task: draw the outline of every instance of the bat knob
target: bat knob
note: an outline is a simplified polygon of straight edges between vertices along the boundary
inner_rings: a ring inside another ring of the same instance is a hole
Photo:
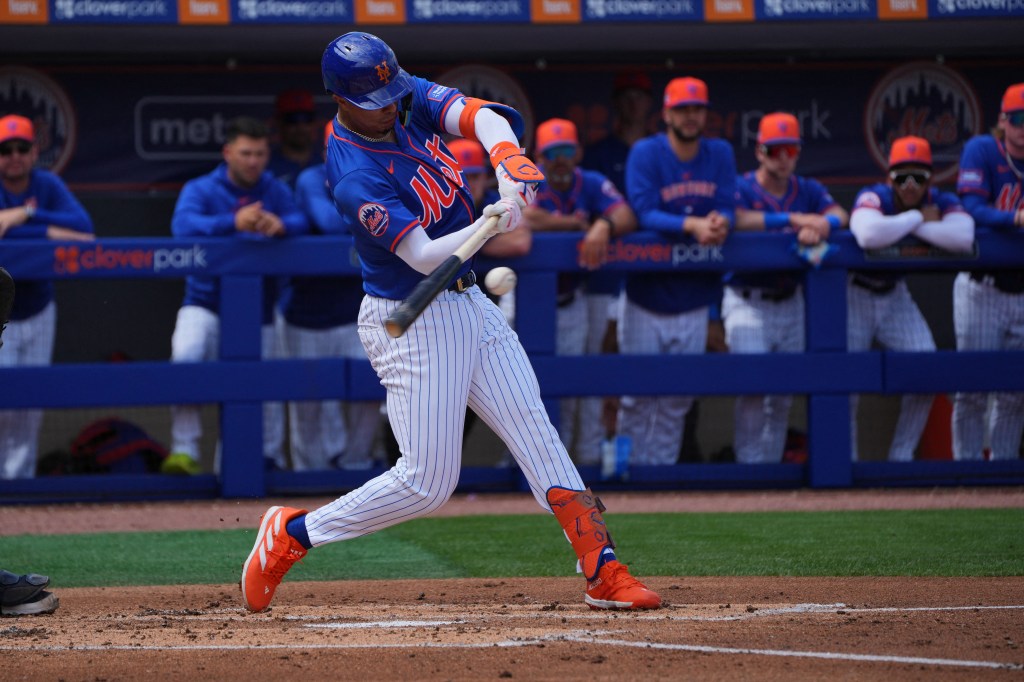
[[[391,338],[399,338],[404,334],[405,328],[397,321],[391,319],[387,319],[384,324],[385,329]]]

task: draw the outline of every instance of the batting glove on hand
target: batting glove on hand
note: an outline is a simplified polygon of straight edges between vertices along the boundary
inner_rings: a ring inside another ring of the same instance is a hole
[[[491,161],[494,168],[498,182],[499,194],[504,198],[514,199],[522,210],[531,204],[536,194],[538,184],[544,180],[544,176],[534,163],[523,155],[523,150],[508,142],[501,142],[493,147],[490,152]]]
[[[516,229],[522,218],[522,211],[517,201],[510,198],[502,198],[496,203],[486,206],[482,212],[484,219],[486,219],[494,216],[498,216],[497,226],[492,230],[491,236],[498,234],[510,232]]]

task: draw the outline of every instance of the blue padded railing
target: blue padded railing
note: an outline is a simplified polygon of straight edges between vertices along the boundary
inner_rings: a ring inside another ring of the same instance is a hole
[[[1024,390],[1024,352],[846,353],[846,270],[952,270],[1024,267],[1024,235],[979,231],[975,254],[957,258],[908,243],[882,253],[864,254],[847,232],[831,236],[833,249],[817,269],[795,255],[792,235],[734,234],[722,248],[667,243],[642,232],[612,244],[609,270],[806,271],[807,350],[803,354],[554,357],[556,272],[576,269],[577,235],[537,234],[530,256],[508,262],[519,274],[517,330],[531,358],[552,417],[559,397],[576,395],[669,394],[716,395],[779,393],[806,394],[808,402],[808,460],[806,464],[689,464],[631,467],[629,484],[601,483],[597,467],[581,467],[585,481],[607,488],[711,488],[1017,484],[1024,482],[1024,462],[852,462],[850,455],[849,393],[880,393]],[[353,488],[379,472],[265,472],[261,466],[262,400],[383,399],[383,392],[368,362],[327,358],[260,361],[260,275],[353,274],[350,238],[306,238],[270,243],[238,240],[104,239],[86,245],[0,241],[0,261],[16,279],[89,279],[181,278],[192,273],[222,278],[221,360],[202,364],[151,362],[0,368],[0,409],[220,403],[222,458],[219,474],[186,478],[150,475],[111,475],[0,481],[0,501],[30,501],[188,497],[259,497],[269,494],[324,494]],[[523,479],[515,468],[465,467],[460,489],[523,490]]]

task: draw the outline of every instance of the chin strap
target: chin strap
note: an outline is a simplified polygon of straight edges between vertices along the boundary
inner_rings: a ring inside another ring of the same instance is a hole
[[[588,488],[580,492],[559,487],[552,487],[547,491],[546,498],[556,518],[560,524],[578,557],[584,577],[589,581],[595,578],[600,567],[602,554],[605,548],[614,548],[615,545],[606,527],[602,514],[605,508],[598,497]]]

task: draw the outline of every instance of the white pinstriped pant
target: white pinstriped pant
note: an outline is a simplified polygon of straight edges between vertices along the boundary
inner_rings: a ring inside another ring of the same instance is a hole
[[[217,314],[201,306],[187,305],[179,308],[175,329],[172,336],[172,362],[197,362],[215,360],[219,357],[220,322]],[[199,460],[199,442],[202,430],[199,405],[177,405],[171,407],[172,423],[171,429],[172,441],[171,453],[186,453],[194,460]],[[266,402],[263,407],[264,458],[273,459],[280,468],[286,468],[283,452],[284,430],[284,413],[283,404],[279,402]],[[280,343],[273,325],[263,325],[261,329],[261,356],[268,359],[281,357]],[[215,468],[219,468],[219,464],[215,456]]]
[[[890,293],[874,294],[848,281],[847,294],[848,316],[848,336],[847,347],[849,352],[861,352],[869,350],[874,339],[887,349],[912,352],[931,352],[937,349],[926,321],[912,298],[905,282],[901,280]],[[900,413],[888,455],[889,461],[912,461],[919,441],[926,425],[934,397],[929,394],[909,394],[902,397]],[[850,395],[851,421],[851,452],[854,460],[858,460],[857,435],[857,416],[858,396]]]
[[[38,409],[23,409],[19,410],[0,410],[0,479],[31,478],[35,477],[38,452],[38,436],[43,417],[43,411]],[[52,300],[44,309],[34,316],[18,321],[9,322],[3,336],[4,345],[0,352],[0,367],[49,365],[52,361],[56,324],[56,306]]]
[[[1024,350],[1024,294],[1004,293],[991,285],[971,280],[969,273],[959,273],[954,284],[954,323],[958,351]],[[954,458],[958,460],[982,460],[986,426],[985,421],[988,394],[958,392],[955,397],[953,415],[953,434]],[[1024,427],[1024,393],[1001,393],[994,394],[989,437],[992,459],[1018,459]]]
[[[305,521],[310,540],[314,546],[361,536],[440,509],[456,488],[461,465],[465,411],[467,404],[500,437],[516,459],[538,503],[547,510],[546,491],[554,485],[580,491],[585,487],[546,413],[534,372],[522,346],[497,307],[475,286],[463,294],[443,291],[401,338],[392,339],[383,328],[384,320],[401,302],[369,296],[364,297],[359,316],[359,334],[371,362],[387,392],[387,413],[402,455],[393,468],[346,495],[309,513]]]
[[[622,396],[618,416],[618,434],[632,439],[631,464],[673,464],[677,462],[683,438],[685,417],[694,402],[693,396]],[[676,314],[660,314],[649,311],[623,296],[623,307],[618,330],[620,353],[625,354],[704,354],[707,342],[708,312],[707,306]]]
[[[761,299],[759,289],[750,289],[750,298],[745,298],[734,287],[725,287],[722,310],[726,339],[731,353],[752,354],[777,352],[800,353],[805,350],[804,317],[804,300],[801,288],[787,300],[777,302]],[[784,452],[792,399],[792,395],[743,395],[736,398],[734,410],[734,445],[737,463],[780,463]]]

